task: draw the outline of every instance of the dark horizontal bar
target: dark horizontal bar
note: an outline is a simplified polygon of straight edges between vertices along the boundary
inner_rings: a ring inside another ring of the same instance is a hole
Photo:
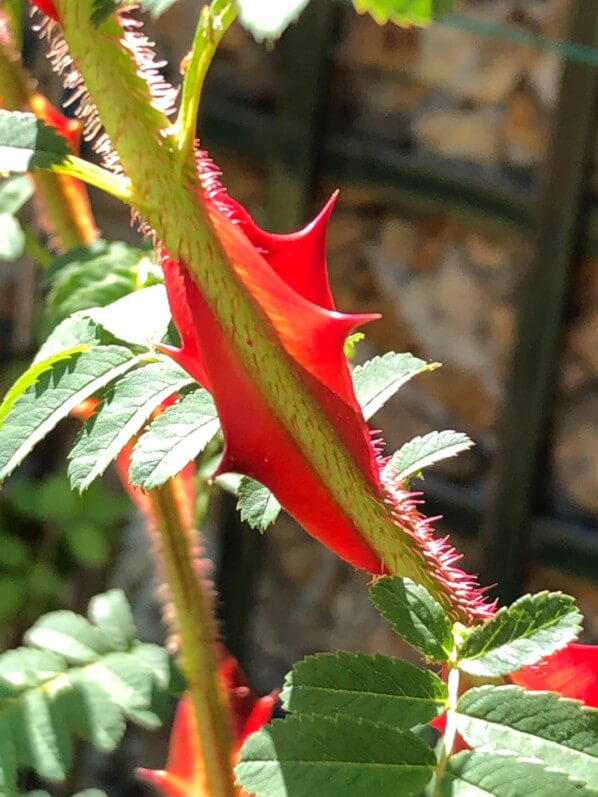
[[[318,159],[318,176],[335,182],[368,187],[383,200],[402,203],[428,211],[480,218],[527,230],[531,227],[534,192],[532,188],[473,164],[464,164],[429,155],[402,152],[384,142],[354,135],[324,135]],[[200,125],[200,135],[210,144],[221,146],[258,163],[268,164],[276,150],[274,140],[276,127],[273,115],[265,114],[226,100],[209,95],[205,98]]]
[[[584,526],[545,516],[535,516],[530,521],[530,551],[532,561],[536,564],[551,567],[596,581],[598,580],[598,527]],[[422,508],[428,516],[443,515],[443,527],[466,540],[475,539],[478,535],[486,500],[483,490],[451,484],[442,479],[428,475],[423,482],[413,482],[414,489],[422,489],[425,504]]]
[[[382,142],[338,134],[325,137],[318,165],[318,175],[339,183],[348,183],[369,188],[383,200],[406,205],[413,208],[496,223],[530,233],[534,226],[536,195],[534,188],[485,169],[429,155],[401,152]],[[208,95],[204,101],[200,126],[201,137],[210,145],[217,145],[264,166],[270,164],[274,147],[275,131],[274,116],[257,111],[237,103]],[[598,256],[598,202],[588,203],[582,226],[582,253],[586,256]]]

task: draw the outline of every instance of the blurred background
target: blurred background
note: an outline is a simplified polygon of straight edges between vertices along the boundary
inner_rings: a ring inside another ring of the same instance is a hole
[[[422,483],[426,514],[443,514],[438,531],[451,534],[470,568],[506,602],[527,590],[561,589],[576,596],[586,619],[584,640],[598,642],[598,192],[596,108],[598,93],[598,11],[595,0],[463,0],[452,14],[425,30],[380,26],[344,2],[314,0],[274,48],[257,44],[236,24],[226,35],[210,74],[201,110],[200,139],[222,170],[224,184],[264,228],[291,231],[313,216],[336,187],[342,189],[329,228],[328,255],[333,291],[341,311],[382,311],[383,320],[370,324],[356,350],[360,361],[389,350],[407,351],[445,366],[408,384],[373,420],[392,452],[411,437],[439,428],[467,431],[476,447],[433,468]],[[0,498],[0,630],[2,647],[12,646],[38,613],[60,605],[83,611],[90,596],[107,586],[122,585],[134,606],[141,639],[157,641],[163,636],[154,595],[153,571],[142,526],[110,475],[80,500],[68,493],[64,453],[77,427],[66,424],[31,457]],[[261,694],[279,685],[291,663],[309,652],[340,649],[397,652],[397,642],[367,600],[364,575],[353,571],[283,516],[262,536],[240,523],[231,498],[225,495],[213,505],[206,531],[217,583],[223,635]],[[16,263],[0,263],[0,344],[2,393],[35,351],[41,280],[25,257]],[[115,763],[90,752],[80,784],[104,784],[110,795],[145,793],[122,778],[136,766],[162,762],[164,738],[135,732]],[[175,81],[197,18],[197,0],[181,0],[150,29]],[[93,193],[97,221],[105,238],[139,241],[121,205]],[[60,101],[61,87],[45,63],[42,45],[26,38],[27,62],[52,100]]]

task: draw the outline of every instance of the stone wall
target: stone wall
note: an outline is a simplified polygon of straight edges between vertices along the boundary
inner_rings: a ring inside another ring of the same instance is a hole
[[[330,226],[328,249],[332,285],[341,310],[382,311],[384,319],[369,326],[359,350],[363,358],[392,349],[443,362],[444,367],[411,383],[375,420],[392,450],[411,437],[439,427],[468,431],[478,445],[471,452],[436,468],[442,475],[462,484],[484,487],[495,450],[497,419],[515,334],[515,310],[522,283],[533,256],[533,242],[505,226],[448,215],[440,205],[427,212],[391,200],[361,186],[344,184]],[[465,174],[514,180],[524,187],[541,178],[558,91],[560,60],[554,55],[446,25],[419,31],[380,26],[343,5],[339,9],[325,103],[324,132],[361,136],[366,146],[382,143],[438,163],[447,158]],[[255,597],[255,613],[247,660],[256,688],[266,691],[277,685],[292,662],[310,651],[343,648],[397,652],[397,643],[364,597],[366,581],[285,518],[267,532],[267,548]],[[550,468],[545,510],[568,520],[595,522],[598,504],[598,259],[580,264],[564,338],[557,398],[547,457]],[[271,114],[276,109],[281,84],[277,52],[258,45],[235,25],[225,38],[210,78],[209,88],[242,105]],[[459,9],[471,18],[563,39],[567,36],[566,16],[574,0],[468,0]],[[245,204],[261,223],[267,224],[268,167],[244,160],[242,139],[236,152],[212,149],[232,195]],[[197,0],[180,0],[155,29],[160,47],[170,61],[173,77],[191,38]],[[530,588],[563,588],[582,596],[583,609],[593,615],[598,601],[595,588],[581,580],[537,568],[530,573]],[[131,238],[126,216],[115,202],[98,204],[100,225],[107,236]],[[15,307],[5,270],[0,270],[0,323]],[[312,211],[338,186],[317,176]],[[469,545],[469,563],[475,567],[476,550]],[[598,170],[594,170],[593,191],[598,191]]]

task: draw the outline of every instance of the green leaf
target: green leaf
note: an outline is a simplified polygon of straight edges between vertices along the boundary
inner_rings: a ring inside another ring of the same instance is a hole
[[[392,577],[382,577],[370,589],[370,598],[382,615],[405,640],[432,661],[446,661],[453,647],[452,623],[439,603],[437,603],[423,586],[416,584],[408,578]]]
[[[60,362],[89,349],[89,345],[85,344],[79,344],[70,348],[59,351],[40,361],[35,361],[33,365],[24,373],[17,380],[11,387],[0,405],[0,424],[2,423],[11,410],[15,402],[25,393],[27,389],[35,385],[41,376],[47,371],[51,371],[54,366]]]
[[[425,468],[440,460],[453,456],[471,447],[473,443],[467,435],[450,430],[440,431],[435,431],[423,436],[417,436],[408,442],[395,452],[385,467],[386,472],[394,479],[398,481],[403,481],[419,473]]]
[[[49,370],[43,372],[36,383],[26,389],[14,402],[0,426],[0,481],[6,478],[40,440],[44,438],[73,408],[141,361],[127,349],[119,346],[101,346],[72,355],[68,360],[60,360]]]
[[[382,356],[374,358],[361,365],[356,366],[352,373],[353,383],[357,398],[366,420],[370,418],[397,392],[400,387],[416,375],[439,367],[440,363],[428,363],[408,353],[401,353],[389,352]]]
[[[0,534],[0,558],[3,568],[14,569],[20,569],[26,567],[31,561],[31,556],[28,548],[18,534],[13,534],[1,529]]]
[[[135,446],[131,457],[130,479],[133,484],[149,489],[160,486],[170,478],[178,473],[203,450],[220,428],[217,413],[213,400],[207,391],[199,389],[188,393],[175,404],[170,407],[150,424]]]
[[[24,250],[25,240],[25,235],[18,220],[13,216],[7,213],[0,213],[0,261],[11,261],[20,257]]]
[[[165,696],[169,681],[163,677],[166,653],[156,646],[135,641],[130,609],[121,590],[112,590],[93,599],[88,614],[100,624],[96,625],[71,612],[59,611],[42,617],[26,636],[26,641],[38,647],[21,647],[0,656],[0,789],[4,793],[16,793],[16,768],[32,768],[42,777],[60,781],[67,776],[72,757],[72,735],[76,734],[106,752],[113,751],[124,733],[126,716],[143,726],[153,728],[161,723],[152,706],[157,695]],[[67,659],[82,666],[68,667]]]
[[[29,175],[17,175],[0,182],[0,214],[7,214],[14,215],[30,200],[34,192],[34,187],[32,179]]]
[[[534,664],[545,656],[563,647],[569,642],[576,639],[581,629],[582,616],[574,604],[574,599],[559,592],[552,593],[542,592],[532,596],[527,595],[520,598],[510,606],[500,609],[493,618],[482,625],[475,627],[466,638],[459,652],[459,668],[473,675],[495,677],[513,672],[526,665]]]
[[[239,483],[237,508],[240,512],[241,519],[249,524],[251,528],[263,531],[277,519],[281,509],[281,505],[271,491],[260,483],[244,475]]]
[[[162,359],[157,362],[149,363],[133,371],[118,381],[106,395],[94,414],[86,421],[68,457],[70,461],[68,471],[72,487],[80,492],[86,489],[94,479],[103,474],[105,470],[144,425],[153,411],[167,398],[194,381],[190,376],[171,360]]]
[[[82,317],[74,317],[67,319],[58,325],[48,337],[35,356],[32,364],[36,364],[67,349],[82,345],[88,348],[92,346],[113,341],[112,336],[110,341],[106,340],[100,328],[91,319]]]
[[[405,26],[415,25],[426,26],[433,20],[451,11],[454,6],[454,0],[353,0],[354,7],[360,13],[370,13],[378,24],[383,24],[389,21]]]
[[[83,311],[84,314],[120,340],[132,344],[146,347],[153,342],[160,342],[166,333],[171,320],[171,315],[165,287],[163,285],[155,284],[131,293],[104,307],[98,307]]]
[[[48,169],[63,163],[72,152],[68,143],[54,128],[46,125],[32,113],[13,112],[0,109],[0,173],[23,173],[37,168]]]
[[[425,723],[445,710],[448,693],[447,685],[432,672],[421,669],[405,661],[381,655],[339,652],[335,654],[327,653],[310,656],[296,664],[286,677],[281,699],[284,709],[293,712],[326,716],[341,714],[398,727],[410,728],[419,723]]]
[[[37,686],[53,678],[64,670],[64,659],[51,651],[25,647],[20,647],[8,651],[0,656],[0,677],[3,682],[8,682],[18,691]]]
[[[411,732],[346,717],[330,718],[291,716],[283,720],[276,720],[251,736],[244,744],[236,770],[238,779],[246,791],[260,797],[312,797],[317,794],[333,797],[362,797],[369,794],[378,797],[393,797],[418,793],[429,780],[436,762],[432,750]]]
[[[77,247],[54,259],[45,273],[45,282],[52,286],[48,299],[49,315],[48,324],[52,328],[75,312],[95,307],[107,305],[141,288],[162,283],[161,269],[149,259],[147,252],[119,241],[113,242],[99,240],[87,245]]]
[[[483,747],[484,751],[505,751],[536,759],[584,781],[595,790],[598,786],[598,710],[586,707],[575,701],[562,699],[555,693],[526,691],[518,686],[485,686],[468,690],[458,701],[456,713],[457,729],[471,747]]]
[[[261,41],[265,39],[271,40],[279,37],[288,26],[297,19],[310,0],[277,0],[277,2],[264,2],[264,0],[237,0],[240,20],[244,27],[252,33],[256,40]]]
[[[21,612],[27,593],[26,589],[27,585],[25,574],[16,578],[13,573],[8,574],[0,573],[0,622],[10,622],[16,618]]]
[[[96,525],[83,521],[79,521],[66,525],[63,530],[64,539],[72,555],[77,562],[89,567],[100,567],[108,563],[110,552],[110,545],[105,530]]]
[[[119,589],[112,589],[91,599],[88,612],[90,620],[94,623],[108,640],[113,650],[120,651],[128,650],[135,640],[136,630],[131,610],[123,591]]]
[[[579,781],[571,779],[566,773],[525,758],[497,752],[464,751],[450,758],[439,791],[440,797],[514,797],[519,794],[528,797],[584,797],[596,794]]]
[[[58,653],[68,661],[75,664],[84,664],[96,661],[102,655],[108,653],[111,649],[110,643],[100,630],[85,619],[71,611],[62,610],[50,613],[39,619],[25,635],[25,640],[27,644]]]

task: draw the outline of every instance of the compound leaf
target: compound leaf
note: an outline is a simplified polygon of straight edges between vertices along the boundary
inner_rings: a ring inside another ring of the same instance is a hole
[[[263,531],[276,520],[281,510],[281,505],[271,491],[259,482],[249,477],[243,476],[240,481],[237,494],[238,498],[237,505],[242,520],[248,523],[250,527]]]
[[[324,794],[328,797],[362,797],[367,793],[379,797],[394,797],[398,794],[407,795],[420,792],[429,780],[436,762],[432,749],[411,732],[341,716],[334,718],[292,716],[282,720],[275,720],[250,737],[243,746],[236,770],[239,781],[246,791],[260,797],[311,797],[315,794]]]
[[[169,684],[155,674],[155,664],[167,654],[161,648],[136,641],[130,610],[122,591],[112,590],[93,599],[89,612],[90,618],[99,620],[97,625],[69,611],[53,612],[41,618],[25,636],[26,646],[12,650],[0,656],[0,787],[3,793],[16,793],[16,775],[19,768],[31,768],[44,778],[59,781],[66,779],[72,760],[72,735],[76,734],[106,752],[113,751],[124,733],[126,717],[146,727],[156,727],[161,721],[152,708],[156,693],[165,694]]]
[[[403,385],[416,375],[439,367],[440,363],[428,363],[408,353],[401,353],[389,352],[381,356],[377,356],[363,364],[355,367],[352,373],[353,383],[357,399],[361,407],[366,420],[370,419],[399,389]]]
[[[113,346],[100,346],[87,350],[72,353],[67,359],[60,357],[38,375],[38,364],[34,365],[36,381],[25,389],[12,403],[0,424],[0,481],[6,478],[31,450],[41,440],[82,401],[91,396],[141,361],[141,357],[135,357],[126,347]],[[22,379],[28,379],[27,374]]]
[[[156,362],[146,364],[123,377],[109,390],[95,412],[85,423],[69,455],[70,461],[68,471],[73,489],[84,491],[94,479],[101,475],[129,441],[137,434],[154,410],[166,399],[182,388],[193,383],[193,379],[172,360],[161,359]]]
[[[495,752],[466,751],[451,757],[440,785],[439,794],[443,797],[511,797],[515,794],[531,797],[588,797],[595,793],[579,781],[571,778],[565,773],[554,768],[550,768],[539,762],[513,755]]]
[[[547,655],[558,650],[577,637],[581,629],[582,616],[574,604],[574,599],[559,592],[550,593],[546,592],[524,596],[515,601],[511,606],[500,609],[492,619],[472,630],[463,643],[459,656],[459,667],[472,675],[494,677],[510,673],[537,662]]]
[[[135,445],[131,458],[130,479],[132,483],[146,489],[151,489],[162,485],[170,478],[178,473],[203,450],[220,428],[217,412],[212,398],[208,392],[202,389],[197,389],[186,394],[175,404],[169,407],[151,423]]]
[[[425,723],[444,711],[448,695],[447,685],[432,672],[421,669],[405,661],[381,655],[340,652],[317,654],[297,663],[286,677],[281,697],[283,707],[288,711],[326,716],[341,714],[398,727],[410,728],[419,723]]]
[[[34,187],[31,177],[28,175],[16,175],[0,182],[0,214],[8,214],[13,215],[19,211],[33,195]]]
[[[23,173],[37,168],[48,169],[63,163],[72,152],[66,139],[59,134],[55,128],[46,125],[32,113],[9,111],[0,109],[0,173]]]
[[[386,466],[386,470],[396,481],[403,481],[419,473],[425,468],[441,460],[455,455],[471,447],[473,443],[467,435],[450,430],[432,432],[423,436],[417,436],[402,446],[391,458]]]
[[[392,577],[382,577],[370,589],[370,598],[382,615],[405,640],[432,661],[446,661],[453,647],[452,623],[441,606],[423,586],[416,584],[408,578]]]
[[[598,786],[598,710],[586,707],[576,701],[560,698],[556,693],[527,691],[517,686],[485,686],[468,690],[458,701],[456,715],[458,731],[470,746],[483,747],[484,751],[505,751],[536,759],[551,767],[555,767],[585,782],[595,790]]]
[[[109,242],[102,239],[90,244],[76,247],[54,259],[44,275],[46,284],[52,286],[48,298],[49,320],[50,329],[75,312],[94,307],[107,305],[141,288],[161,283],[162,279],[159,267],[151,261],[146,251],[119,241]]]

